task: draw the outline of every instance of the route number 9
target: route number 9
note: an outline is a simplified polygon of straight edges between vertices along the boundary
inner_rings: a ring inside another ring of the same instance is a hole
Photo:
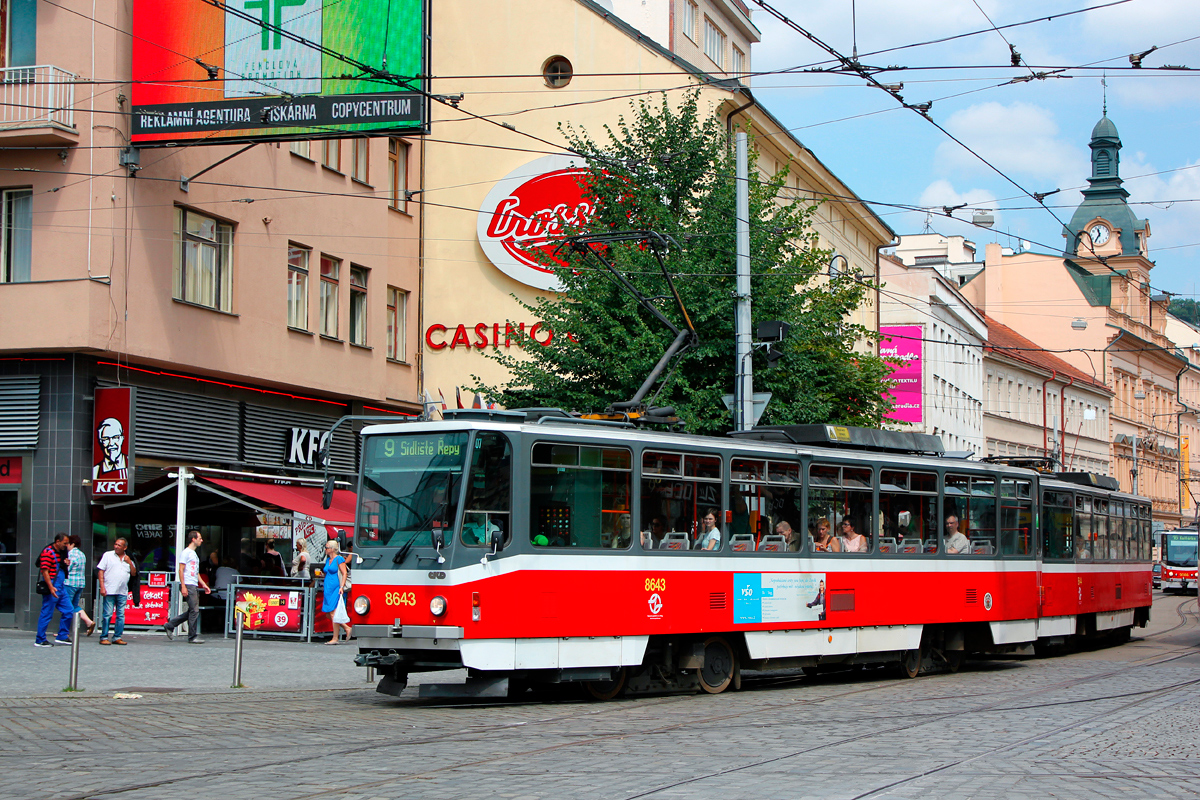
[[[383,441],[383,449],[385,457],[393,457],[395,454],[395,441],[390,438]]]
[[[666,583],[665,578],[645,578],[645,591],[665,591],[666,587]]]

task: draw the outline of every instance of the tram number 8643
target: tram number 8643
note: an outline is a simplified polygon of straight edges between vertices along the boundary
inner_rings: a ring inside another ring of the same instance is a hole
[[[396,606],[401,605],[412,606],[416,605],[416,598],[414,592],[394,592],[390,591],[385,593],[385,604],[392,606]]]
[[[645,591],[665,591],[666,587],[666,582],[665,578],[645,578]]]

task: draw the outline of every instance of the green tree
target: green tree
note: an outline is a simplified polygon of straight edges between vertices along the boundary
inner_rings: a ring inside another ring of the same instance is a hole
[[[646,400],[655,406],[672,405],[691,432],[716,433],[731,430],[734,421],[720,398],[733,392],[735,365],[735,196],[734,159],[723,120],[714,111],[702,113],[698,90],[674,107],[666,99],[634,103],[631,116],[605,128],[601,142],[571,125],[560,126],[572,149],[589,158],[584,190],[597,209],[584,228],[567,234],[653,229],[676,242],[663,257],[701,340],[672,364]],[[854,273],[823,279],[831,252],[819,248],[810,222],[816,207],[785,192],[785,170],[750,182],[752,294],[754,320],[785,320],[792,325],[776,367],[764,371],[764,355],[755,351],[755,389],[774,393],[761,424],[827,423],[878,425],[889,404],[882,396],[892,368],[876,356],[853,349],[874,341],[875,334],[848,319],[873,287]],[[486,386],[476,376],[477,389],[499,397],[507,407],[552,406],[595,412],[631,397],[675,336],[635,301],[593,257],[560,250],[562,263],[555,266],[565,291],[523,306],[557,333],[548,347],[523,341],[523,357],[489,354],[510,370],[511,379],[501,386]],[[621,273],[681,328],[684,324],[652,251],[637,242],[610,246],[605,253]],[[752,155],[750,175],[758,177]]]
[[[1180,319],[1193,325],[1200,325],[1200,305],[1195,300],[1187,299],[1172,299],[1169,306],[1169,312]]]

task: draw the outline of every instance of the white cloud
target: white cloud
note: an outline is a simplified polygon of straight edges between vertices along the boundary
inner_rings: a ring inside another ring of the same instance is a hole
[[[1039,106],[1022,102],[1007,104],[987,101],[953,113],[946,120],[945,127],[956,137],[1002,172],[1066,186],[1077,183],[1084,167],[1089,163],[1087,152],[1059,137],[1059,129],[1051,112]],[[954,142],[946,141],[938,146],[934,155],[935,167],[944,174],[967,174],[992,173],[985,164]]]

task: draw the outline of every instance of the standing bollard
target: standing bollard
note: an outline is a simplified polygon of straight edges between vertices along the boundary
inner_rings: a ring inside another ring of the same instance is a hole
[[[79,614],[77,612],[72,615],[71,653],[69,675],[69,683],[66,691],[74,692],[79,691],[78,684],[79,654]]]
[[[235,661],[233,683],[231,688],[244,688],[241,681],[241,669],[243,642],[243,636],[244,614],[242,610],[235,608],[234,614],[236,622]]]

